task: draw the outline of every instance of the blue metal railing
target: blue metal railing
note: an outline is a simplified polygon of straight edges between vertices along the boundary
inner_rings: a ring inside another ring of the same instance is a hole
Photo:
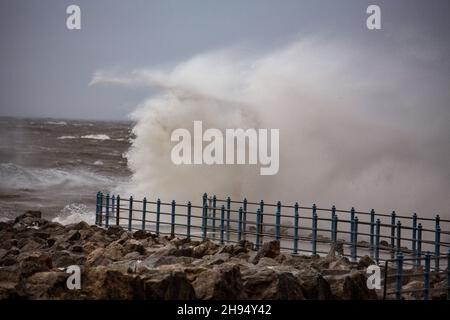
[[[254,242],[256,249],[260,248],[265,239],[275,239],[280,241],[281,250],[295,254],[328,254],[330,244],[341,243],[344,249],[344,255],[355,261],[363,256],[369,256],[378,264],[388,261],[396,264],[401,263],[401,269],[410,266],[417,268],[422,267],[423,263],[429,263],[430,270],[440,270],[440,261],[449,254],[450,243],[442,239],[449,239],[450,221],[437,215],[433,218],[421,218],[415,213],[410,216],[399,215],[395,211],[389,214],[376,212],[372,209],[368,212],[359,211],[352,207],[350,210],[340,210],[333,206],[329,208],[321,208],[314,204],[310,207],[297,204],[287,205],[280,203],[251,202],[245,198],[241,201],[233,200],[229,197],[222,199],[204,194],[202,198],[202,205],[195,205],[190,202],[183,204],[173,201],[165,203],[159,199],[152,201],[146,198],[138,200],[131,197],[122,199],[119,195],[103,195],[100,191],[97,195],[96,214],[95,224],[107,227],[113,224],[125,226],[130,231],[140,229],[165,235],[216,240],[222,244],[239,242],[244,239]],[[434,252],[429,262],[426,252]],[[401,278],[401,273],[396,276]]]

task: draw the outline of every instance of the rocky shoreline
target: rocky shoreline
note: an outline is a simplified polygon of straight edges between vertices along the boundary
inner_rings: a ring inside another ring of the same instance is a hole
[[[367,288],[365,270],[372,262],[369,257],[363,257],[358,263],[352,263],[347,258],[336,255],[333,249],[327,257],[311,256],[294,256],[280,252],[279,241],[266,242],[259,251],[255,251],[251,242],[243,241],[234,245],[219,245],[211,241],[198,241],[160,236],[142,230],[132,233],[115,226],[105,229],[82,222],[66,226],[42,219],[39,211],[28,211],[13,221],[0,223],[0,299],[195,299],[380,299],[379,293]],[[66,283],[69,276],[65,269],[71,265],[78,265],[81,269],[81,290],[68,290]]]

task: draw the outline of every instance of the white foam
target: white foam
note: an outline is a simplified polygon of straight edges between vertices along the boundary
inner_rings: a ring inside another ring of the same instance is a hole
[[[94,165],[101,166],[105,163],[102,162],[104,161],[98,160],[94,162]]]
[[[81,136],[81,138],[86,139],[103,140],[110,140],[110,137],[108,135],[102,134],[89,134],[91,135],[87,135]]]
[[[81,203],[73,203],[64,207],[61,211],[59,215],[51,221],[66,225],[76,223],[83,221],[87,222],[89,224],[95,224],[95,213],[91,210],[85,205]]]
[[[99,186],[109,185],[113,183],[112,179],[89,171],[80,169],[67,171],[66,170],[56,169],[29,168],[10,163],[0,163],[0,186],[3,186],[9,189],[39,189],[63,185],[70,187]]]
[[[46,123],[46,124],[55,125],[65,125],[63,126],[67,125],[67,122],[63,121],[49,121],[47,122]]]
[[[62,140],[67,139],[74,139],[78,138],[76,136],[66,135],[65,136],[61,136],[56,139],[58,139]]]

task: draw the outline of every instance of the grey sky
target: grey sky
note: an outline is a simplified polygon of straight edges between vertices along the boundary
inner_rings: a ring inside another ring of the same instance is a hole
[[[0,115],[110,119],[124,119],[142,99],[148,96],[148,89],[144,89],[88,85],[95,71],[101,69],[129,69],[173,64],[205,51],[236,46],[242,46],[251,50],[269,50],[285,44],[295,37],[304,37],[319,34],[325,37],[349,39],[360,46],[386,47],[393,52],[397,50],[420,51],[430,46],[439,54],[435,73],[448,82],[449,64],[450,1],[398,1],[333,0],[325,1],[272,1],[263,0],[227,1],[194,0],[188,1],[97,0],[93,1],[73,0],[69,1],[53,0],[32,1],[14,0],[1,0],[0,5],[0,65]],[[365,28],[366,9],[369,4],[381,5],[383,30],[378,32],[370,32]],[[82,31],[68,31],[65,25],[66,16],[65,9],[69,4],[79,4],[82,12]],[[392,36],[398,40],[400,34],[404,48],[393,48]]]

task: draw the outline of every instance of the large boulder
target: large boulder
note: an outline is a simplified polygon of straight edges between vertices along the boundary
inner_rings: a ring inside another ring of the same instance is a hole
[[[144,291],[146,299],[155,300],[190,300],[195,299],[195,292],[193,287],[186,277],[185,273],[180,271],[166,270],[163,270],[151,273],[144,278]]]
[[[262,257],[276,258],[280,253],[280,242],[277,240],[276,240],[264,243],[262,247],[258,252],[253,261],[254,264],[257,264]]]
[[[247,298],[242,281],[239,267],[235,265],[222,264],[214,267],[198,274],[195,280],[192,284],[194,288],[197,299],[210,300],[219,300],[242,299]]]

